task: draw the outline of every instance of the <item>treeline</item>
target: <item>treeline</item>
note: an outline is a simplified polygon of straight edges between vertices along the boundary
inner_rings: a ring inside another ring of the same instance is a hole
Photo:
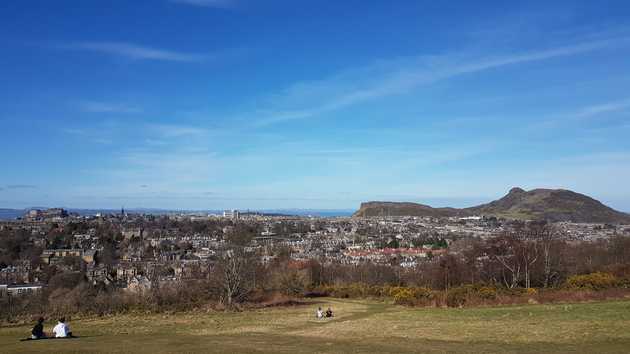
[[[630,237],[620,235],[594,241],[572,241],[552,225],[542,224],[527,224],[491,239],[468,238],[460,239],[450,244],[446,255],[420,260],[414,268],[403,268],[396,266],[368,263],[356,265],[324,264],[312,261],[303,267],[313,286],[325,285],[364,284],[371,286],[380,285],[423,287],[439,290],[444,290],[469,284],[482,284],[500,288],[514,289],[521,288],[557,288],[563,286],[571,276],[600,272],[610,274],[620,279],[630,279]],[[396,264],[401,260],[392,260],[391,264]]]
[[[542,223],[516,224],[512,230],[490,239],[466,238],[452,243],[447,254],[419,263],[413,269],[371,264],[351,265],[330,265],[310,264],[307,268],[312,280],[311,293],[318,296],[391,298],[397,303],[409,305],[458,306],[481,304],[498,304],[532,302],[569,301],[624,297],[630,293],[630,237],[619,235],[593,241],[574,241],[553,225]]]
[[[556,302],[575,302],[584,301],[627,298],[630,294],[630,279],[620,279],[611,274],[598,272],[585,275],[578,275],[570,277],[562,286],[551,288],[510,288],[488,284],[471,284],[461,285],[447,289],[433,289],[426,287],[409,286],[369,285],[362,283],[357,283],[345,285],[325,285],[313,287],[306,292],[306,296],[313,297],[328,296],[342,298],[365,298],[388,299],[399,305],[416,306],[447,307],[456,307],[490,305],[523,304],[527,303],[532,304]]]

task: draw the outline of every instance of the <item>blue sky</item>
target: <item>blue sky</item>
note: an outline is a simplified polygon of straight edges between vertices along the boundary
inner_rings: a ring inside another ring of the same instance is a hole
[[[186,209],[259,208],[354,208],[366,200],[405,200],[437,205],[468,206],[502,196],[513,186],[570,189],[593,196],[618,209],[630,211],[630,5],[627,1],[482,2],[388,1],[255,1],[241,0],[41,1],[22,0],[0,2],[0,145],[3,171],[0,175],[0,207],[57,206],[88,208],[148,207]]]

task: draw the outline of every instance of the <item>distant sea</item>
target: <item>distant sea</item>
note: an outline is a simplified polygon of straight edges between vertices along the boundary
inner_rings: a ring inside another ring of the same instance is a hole
[[[0,209],[0,220],[13,220],[19,217],[23,216],[23,215],[25,211],[24,210],[16,209]]]
[[[276,210],[262,210],[259,212],[268,213],[274,213],[288,215],[303,216],[326,217],[347,217],[351,216],[354,212],[354,210],[342,209],[338,210],[326,209],[321,210],[315,209],[278,209]]]

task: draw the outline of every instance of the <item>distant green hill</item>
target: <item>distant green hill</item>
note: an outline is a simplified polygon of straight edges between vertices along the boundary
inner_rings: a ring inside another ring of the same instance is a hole
[[[499,200],[473,207],[460,209],[454,208],[433,208],[424,204],[391,202],[372,202],[362,203],[360,209],[352,216],[359,217],[382,216],[411,216],[434,217],[459,217],[477,215],[496,216],[510,219],[559,221],[605,223],[630,223],[630,214],[617,211],[588,196],[567,190],[559,189],[537,189],[526,191],[520,188],[513,188],[508,194]]]

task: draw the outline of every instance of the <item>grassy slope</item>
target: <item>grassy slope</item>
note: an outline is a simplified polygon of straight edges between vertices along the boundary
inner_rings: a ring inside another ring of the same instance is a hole
[[[0,348],[2,353],[25,352],[117,352],[150,353],[173,352],[267,352],[271,353],[364,352],[490,353],[494,352],[531,353],[627,353],[630,349],[630,302],[609,302],[567,305],[536,305],[512,307],[461,309],[410,309],[377,302],[325,299],[321,306],[332,305],[338,315],[334,320],[320,321],[313,318],[315,306],[274,309],[236,313],[212,313],[138,316],[130,315],[90,320],[72,321],[71,326],[80,339],[19,342],[30,330],[25,327],[0,327]]]

